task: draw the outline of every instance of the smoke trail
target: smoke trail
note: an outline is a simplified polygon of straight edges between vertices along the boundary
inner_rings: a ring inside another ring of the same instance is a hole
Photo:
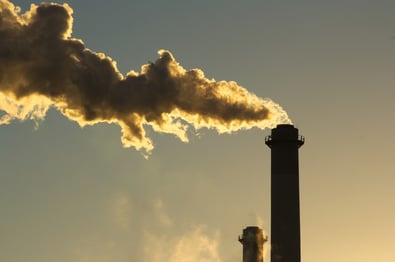
[[[132,71],[124,76],[119,72],[114,61],[109,57],[101,53],[96,53],[86,48],[81,40],[71,37],[72,27],[72,9],[66,4],[61,5],[44,3],[37,6],[32,5],[30,10],[22,14],[19,9],[7,0],[0,0],[0,124],[7,124],[14,119],[23,120],[30,119],[39,120],[44,118],[48,109],[54,107],[67,117],[82,126],[104,122],[109,123],[117,123],[122,129],[122,142],[125,147],[134,147],[147,153],[153,149],[152,140],[146,135],[145,126],[151,126],[155,131],[173,134],[187,143],[187,128],[210,128],[222,133],[255,127],[263,129],[273,127],[277,124],[290,122],[286,113],[280,106],[268,99],[259,98],[234,82],[216,81],[205,78],[204,73],[198,69],[186,70],[180,66],[169,51],[160,50],[158,59],[154,62],[143,65],[140,73]]]

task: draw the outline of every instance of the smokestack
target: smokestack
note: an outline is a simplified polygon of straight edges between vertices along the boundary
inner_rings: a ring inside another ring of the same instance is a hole
[[[250,227],[246,227],[243,231],[243,235],[239,237],[239,241],[242,243],[243,247],[243,262],[263,262],[263,245],[267,240],[266,236],[264,238],[263,230],[258,227],[254,226],[248,226]]]
[[[298,155],[298,150],[304,143],[304,138],[298,134],[298,129],[289,124],[282,124],[271,130],[271,135],[266,137],[265,142],[271,149],[271,262],[300,262],[300,220],[299,197],[299,178]]]

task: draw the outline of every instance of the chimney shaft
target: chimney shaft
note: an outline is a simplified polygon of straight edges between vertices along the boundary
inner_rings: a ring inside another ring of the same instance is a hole
[[[239,241],[242,243],[243,247],[243,262],[263,262],[263,247],[264,243],[268,239],[264,237],[263,230],[258,227],[254,226],[248,226],[250,227],[246,227],[243,231],[243,235],[239,237]]]
[[[288,124],[286,125],[279,125],[273,129],[271,136],[266,137],[265,142],[271,149],[271,262],[300,262],[301,258],[300,249],[300,222],[299,199],[299,179],[298,150],[304,143],[304,138],[298,134],[298,129]]]

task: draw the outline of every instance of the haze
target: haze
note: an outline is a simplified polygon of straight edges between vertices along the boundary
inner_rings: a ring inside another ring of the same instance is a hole
[[[67,1],[74,11],[73,36],[82,39],[91,50],[105,53],[117,61],[118,68],[124,74],[130,70],[139,71],[141,65],[157,59],[157,50],[169,49],[185,69],[201,68],[209,79],[235,81],[260,97],[268,97],[279,103],[287,112],[307,142],[300,150],[302,261],[345,262],[394,261],[393,246],[394,227],[395,171],[391,158],[394,154],[393,131],[394,63],[395,59],[394,2],[385,0],[371,1],[211,1],[187,2],[186,1],[94,1]],[[154,142],[155,148],[148,161],[135,149],[123,149],[119,138],[120,128],[112,123],[81,128],[54,110],[50,110],[45,120],[37,125],[32,121],[16,122],[0,127],[0,260],[8,262],[91,261],[99,262],[154,261],[208,261],[241,262],[242,250],[237,237],[247,225],[262,225],[270,236],[269,180],[270,170],[270,152],[263,142],[270,130],[253,129],[230,135],[203,129],[186,144],[169,135],[147,130]],[[13,1],[25,11],[35,1]]]

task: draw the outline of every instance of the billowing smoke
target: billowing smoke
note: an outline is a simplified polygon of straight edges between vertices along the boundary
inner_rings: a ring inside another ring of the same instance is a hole
[[[185,142],[189,141],[187,135],[188,128],[198,129],[203,128],[215,129],[220,133],[236,131],[242,129],[274,127],[277,123],[290,123],[287,114],[280,106],[268,99],[262,99],[233,82],[217,81],[206,78],[200,69],[184,70],[169,51],[160,50],[158,59],[154,62],[143,65],[140,73],[131,71],[124,76],[119,72],[114,61],[109,57],[101,53],[96,53],[86,48],[81,40],[72,38],[72,9],[66,4],[61,5],[44,3],[37,6],[32,4],[30,11],[23,13],[8,0],[0,0],[0,124],[7,124],[14,119],[23,120],[29,119],[40,120],[44,118],[49,107],[55,108],[68,118],[77,122],[80,126],[91,125],[102,122],[118,124],[122,130],[122,142],[125,147],[134,147],[138,150],[148,153],[153,149],[153,143],[146,133],[145,127],[151,126],[153,130],[175,135]]]

